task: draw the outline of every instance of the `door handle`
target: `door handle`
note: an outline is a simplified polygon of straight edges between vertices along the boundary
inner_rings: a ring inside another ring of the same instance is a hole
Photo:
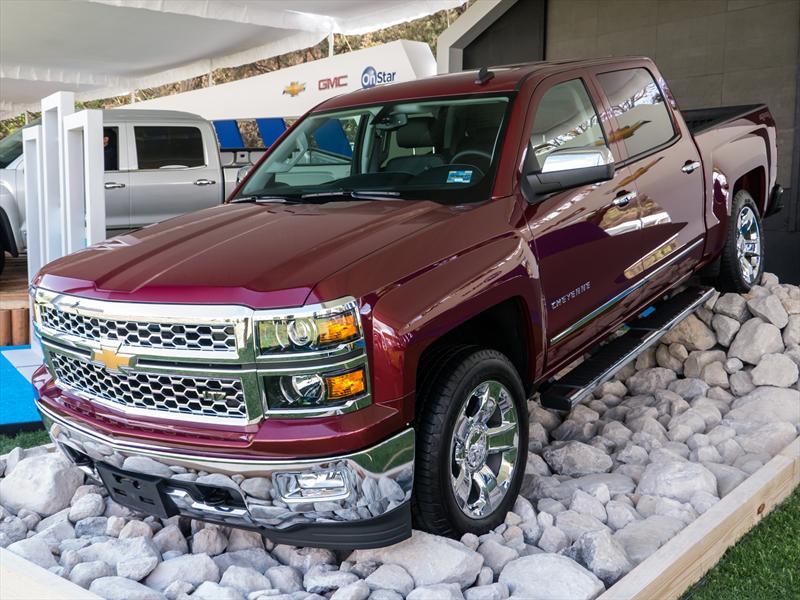
[[[206,178],[202,178],[195,181],[193,185],[203,186],[212,185],[216,183],[215,180],[205,179]]]
[[[112,182],[107,182],[104,184],[104,188],[108,190],[113,189],[119,189],[124,188],[126,187],[124,183]]]
[[[690,174],[702,165],[699,161],[686,161],[686,163],[682,166],[681,170],[686,174]]]
[[[623,207],[628,205],[636,196],[636,192],[630,192],[623,190],[618,193],[618,195],[613,199],[612,203],[614,206]]]

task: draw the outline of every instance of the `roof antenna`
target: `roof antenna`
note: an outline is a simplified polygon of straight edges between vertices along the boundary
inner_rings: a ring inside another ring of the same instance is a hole
[[[495,73],[488,70],[488,68],[484,66],[479,71],[474,82],[475,84],[479,85],[483,85],[495,77]]]

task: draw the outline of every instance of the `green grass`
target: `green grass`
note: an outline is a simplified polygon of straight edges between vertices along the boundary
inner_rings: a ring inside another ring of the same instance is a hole
[[[696,585],[684,595],[683,600],[800,600],[800,487],[791,496],[734,546],[727,551],[719,563]]]
[[[24,432],[11,436],[0,436],[0,455],[4,455],[19,446],[26,448],[42,445],[50,442],[48,434],[43,430],[37,430],[39,431]]]

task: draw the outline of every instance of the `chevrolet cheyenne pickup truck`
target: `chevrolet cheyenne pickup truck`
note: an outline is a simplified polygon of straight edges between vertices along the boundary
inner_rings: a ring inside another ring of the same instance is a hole
[[[32,283],[36,326],[46,363],[34,376],[39,409],[55,443],[118,502],[157,516],[181,515],[260,531],[276,543],[349,548],[387,545],[408,537],[412,525],[448,536],[485,532],[502,521],[520,489],[528,450],[528,400],[566,411],[710,296],[709,278],[724,289],[746,291],[763,274],[763,216],[779,208],[781,189],[776,183],[776,124],[765,105],[681,112],[653,62],[639,58],[534,63],[466,72],[362,90],[325,101],[296,122],[241,182],[226,204],[163,222],[92,247],[45,266]],[[349,142],[334,152],[319,145],[315,136],[326,129],[344,133]]]

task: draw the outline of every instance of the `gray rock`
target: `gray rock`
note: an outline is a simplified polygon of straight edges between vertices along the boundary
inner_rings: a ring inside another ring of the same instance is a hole
[[[717,480],[717,487],[713,494],[721,498],[729,493],[743,481],[747,478],[747,473],[735,467],[726,465],[711,463],[705,463],[705,467],[712,472]]]
[[[477,552],[483,556],[484,560],[484,565],[489,567],[493,572],[495,576],[499,575],[505,565],[519,556],[519,552],[493,540],[487,540],[479,546]]]
[[[800,391],[791,389],[764,386],[755,389],[745,396],[736,400],[732,404],[732,410],[726,414],[724,423],[740,433],[751,431],[763,424],[779,421],[788,422],[796,426],[800,424]]]
[[[121,540],[114,538],[110,538],[106,541],[93,544],[77,551],[82,561],[104,561],[116,570],[117,574],[133,579],[141,579],[153,570],[160,560],[160,553],[149,538],[139,537]]]
[[[593,574],[574,561],[564,556],[544,553],[522,557],[506,565],[499,578],[500,582],[506,584],[513,597],[525,598],[527,600],[551,600],[555,599],[590,600],[595,598],[604,591],[603,583]]]
[[[163,593],[167,600],[177,600],[182,597],[183,593],[187,595],[194,591],[195,586],[187,582],[181,581],[175,581],[166,588]]]
[[[168,525],[156,533],[153,537],[153,542],[160,552],[176,551],[184,554],[188,552],[188,545],[178,526],[174,525]]]
[[[628,558],[624,549],[609,531],[594,531],[585,533],[576,542],[574,547],[578,562],[587,568],[607,586],[611,586],[618,580],[632,569],[633,565]]]
[[[473,587],[464,591],[464,596],[465,600],[506,600],[509,596],[509,591],[507,585],[499,582]]]
[[[220,577],[219,568],[209,556],[204,554],[187,554],[159,563],[144,581],[147,585],[159,591],[163,591],[174,581],[184,581],[196,586],[207,581],[218,582]]]
[[[757,365],[751,372],[752,381],[755,386],[764,386],[789,387],[797,382],[799,373],[797,365],[789,358],[782,354],[765,354],[761,359]]]
[[[390,564],[384,564],[379,567],[365,579],[366,583],[370,589],[386,589],[394,591],[405,597],[414,589],[414,580],[405,569],[398,565]]]
[[[580,489],[575,491],[570,502],[569,509],[576,512],[593,517],[604,523],[607,521],[607,515],[603,503],[592,495]],[[608,492],[606,487],[606,494]]]
[[[523,534],[523,539],[526,544],[534,545],[538,543],[542,534],[542,527],[536,518],[520,523],[519,527]]]
[[[531,502],[522,496],[518,496],[513,506],[513,512],[520,516],[521,521],[524,521],[536,518],[536,512]]]
[[[60,454],[53,453],[25,458],[18,462],[11,473],[0,480],[0,504],[15,513],[24,508],[31,510],[45,517],[50,516],[66,508],[76,490],[83,482],[84,474]]]
[[[415,530],[410,539],[385,548],[365,550],[356,550],[348,559],[357,561],[369,560],[400,565],[411,575],[417,587],[443,583],[458,583],[463,589],[473,583],[483,565],[483,557],[456,541]]]
[[[111,576],[97,579],[90,586],[89,591],[107,600],[164,600],[164,595],[159,592],[132,580],[123,577]]]
[[[174,474],[167,465],[145,456],[132,456],[125,459],[122,466],[122,469],[146,474],[160,476],[169,478]]]
[[[92,582],[99,578],[112,576],[116,573],[113,568],[103,561],[92,561],[76,564],[71,570],[69,576],[70,581],[88,590]]]
[[[27,538],[28,528],[24,521],[17,516],[9,516],[4,518],[0,522],[0,534],[6,542],[5,544],[0,544],[0,547],[4,547],[11,543]]]
[[[764,354],[779,353],[784,350],[780,329],[770,323],[766,323],[758,318],[753,318],[743,324],[730,346],[728,354],[728,358],[738,358],[746,363],[756,365]]]
[[[227,552],[214,556],[213,560],[219,568],[220,573],[224,573],[229,567],[233,565],[252,568],[260,572],[264,572],[269,568],[278,565],[278,562],[266,552],[264,548],[250,548],[250,549]]]
[[[477,550],[478,546],[480,545],[480,541],[477,535],[467,532],[460,538],[460,542],[472,550]]]
[[[359,580],[342,587],[336,590],[331,596],[331,600],[366,600],[370,595],[370,589],[366,583],[362,580]]]
[[[725,361],[727,357],[724,351],[720,350],[710,350],[706,351],[692,351],[684,364],[684,376],[687,378],[699,378],[704,367],[712,362],[719,361]]]
[[[629,559],[635,564],[642,562],[684,527],[684,523],[677,518],[660,515],[655,515],[643,520],[634,521],[618,531],[614,533],[614,538],[620,543]]]
[[[408,596],[406,600],[463,600],[464,597],[461,590],[457,584],[434,584],[419,587],[411,592]]]
[[[150,526],[146,523],[142,521],[134,519],[127,523],[120,532],[118,536],[120,539],[124,539],[138,537],[142,537],[153,538],[153,532]]]
[[[283,564],[297,568],[304,573],[308,571],[312,566],[324,564],[333,564],[337,563],[336,557],[332,551],[326,549],[314,548],[297,548],[290,546],[279,544],[273,549],[272,554]]]
[[[193,554],[206,554],[210,556],[215,556],[224,552],[227,546],[228,540],[224,533],[221,529],[214,527],[206,527],[192,535],[191,546],[191,550]]]
[[[71,522],[76,522],[86,518],[104,515],[105,507],[105,500],[100,494],[92,493],[87,493],[79,498],[71,507],[69,513],[69,518]]]
[[[369,600],[403,600],[403,596],[394,591],[390,590],[385,590],[381,589],[372,591],[368,599]],[[280,598],[277,600],[293,600],[291,597]]]
[[[192,600],[245,600],[245,597],[237,590],[233,588],[221,585],[215,582],[207,581],[199,585],[191,597]]]
[[[643,448],[634,444],[629,444],[621,451],[616,456],[617,460],[624,463],[633,464],[640,464],[645,465],[648,461],[648,452]]]
[[[543,451],[544,459],[555,472],[562,475],[579,476],[610,471],[613,465],[612,459],[601,450],[580,442],[572,441],[558,448],[549,447]]]
[[[641,518],[636,509],[629,505],[619,501],[612,500],[605,506],[607,513],[607,525],[614,530],[618,530],[623,528],[629,523]]]
[[[662,338],[662,343],[668,344],[677,343],[682,344],[687,350],[707,350],[713,347],[716,343],[716,338],[712,330],[695,315],[693,313],[679,323]]]
[[[748,311],[746,301],[741,295],[734,293],[726,293],[719,298],[715,304],[713,312],[729,317],[739,322],[744,321],[748,315]]]
[[[675,356],[670,350],[668,345],[662,344],[658,346],[656,353],[656,361],[657,365],[674,371],[680,375],[683,371],[683,361]],[[683,346],[679,344],[674,344],[675,346],[679,346],[683,348]]]
[[[753,298],[747,301],[747,307],[753,315],[762,319],[763,321],[771,323],[780,329],[786,326],[788,322],[788,314],[779,299],[773,295],[767,295]]]
[[[699,491],[716,492],[717,484],[715,476],[708,469],[697,463],[675,461],[669,462],[652,463],[646,467],[637,487],[636,491],[640,494],[668,497],[683,502],[688,502],[693,494]]]
[[[560,502],[549,498],[542,498],[537,502],[537,507],[540,512],[545,512],[550,514],[555,515],[566,510],[566,506]]]
[[[482,567],[481,571],[480,571],[478,576],[474,585],[477,586],[483,586],[491,584],[494,580],[494,576],[491,570],[487,567]]]
[[[744,365],[740,359],[736,358],[731,358],[725,361],[724,368],[728,374],[732,374],[738,372],[742,370]]]
[[[66,540],[74,539],[76,537],[74,527],[66,520],[54,523],[45,529],[35,534],[34,537],[42,540],[49,545],[52,552],[57,552],[60,548],[62,543]]]
[[[107,517],[106,530],[105,534],[112,537],[118,537],[120,533],[124,527],[126,523],[126,519],[122,517],[114,516],[110,516],[112,517]],[[105,502],[102,507],[105,509]]]
[[[707,492],[698,492],[692,496],[690,503],[694,509],[699,514],[703,514],[715,504],[719,502],[719,498],[716,496]]]
[[[261,573],[251,568],[231,565],[224,573],[219,581],[220,585],[236,589],[245,596],[251,592],[258,590],[268,589],[272,587],[271,580]]]
[[[709,364],[704,367],[701,376],[704,382],[705,382],[710,386],[717,386],[725,389],[730,387],[728,374],[724,367],[724,362],[716,361]]]
[[[732,374],[729,379],[730,391],[736,396],[744,396],[755,390],[755,385],[753,384],[751,375],[749,371],[739,371]]]
[[[557,514],[555,521],[556,527],[565,533],[571,542],[575,541],[588,531],[607,530],[607,526],[597,519],[591,516],[578,513],[571,510]]]
[[[786,422],[778,421],[780,422],[766,424],[761,426],[749,433],[741,434],[736,438],[736,442],[745,452],[752,453],[763,453],[773,457],[780,452],[797,437],[795,426]]]
[[[720,314],[716,314],[712,319],[711,325],[717,338],[718,343],[723,346],[728,347],[741,326],[740,322],[727,316]]]
[[[7,547],[8,550],[38,565],[47,569],[58,565],[51,551],[50,547],[44,540],[34,537],[14,542]]]
[[[793,314],[788,317],[788,324],[783,330],[783,340],[786,347],[791,347],[789,346],[800,344],[800,314]],[[800,309],[800,300],[796,300],[798,308]]]
[[[666,389],[670,383],[678,377],[674,371],[660,367],[649,368],[638,372],[626,380],[626,385],[632,394],[652,394],[657,390],[662,389]]]
[[[103,516],[99,516],[97,517],[91,517],[83,519],[75,523],[75,536],[80,537],[87,536],[91,537],[104,535],[107,527],[107,522],[108,518]]]
[[[302,575],[298,569],[289,566],[282,565],[271,567],[266,570],[266,575],[271,583],[271,587],[277,589],[284,594],[291,594],[303,590]]]
[[[271,500],[272,483],[271,483],[270,479],[262,477],[255,477],[245,479],[240,486],[243,492],[252,497],[264,500]]]
[[[228,537],[228,541],[227,550],[230,552],[251,549],[264,549],[264,542],[261,533],[236,528],[232,528]]]
[[[304,576],[303,581],[304,588],[309,592],[314,593],[325,593],[339,588],[359,580],[359,577],[353,573],[340,571],[331,565],[315,565],[308,570]]]

